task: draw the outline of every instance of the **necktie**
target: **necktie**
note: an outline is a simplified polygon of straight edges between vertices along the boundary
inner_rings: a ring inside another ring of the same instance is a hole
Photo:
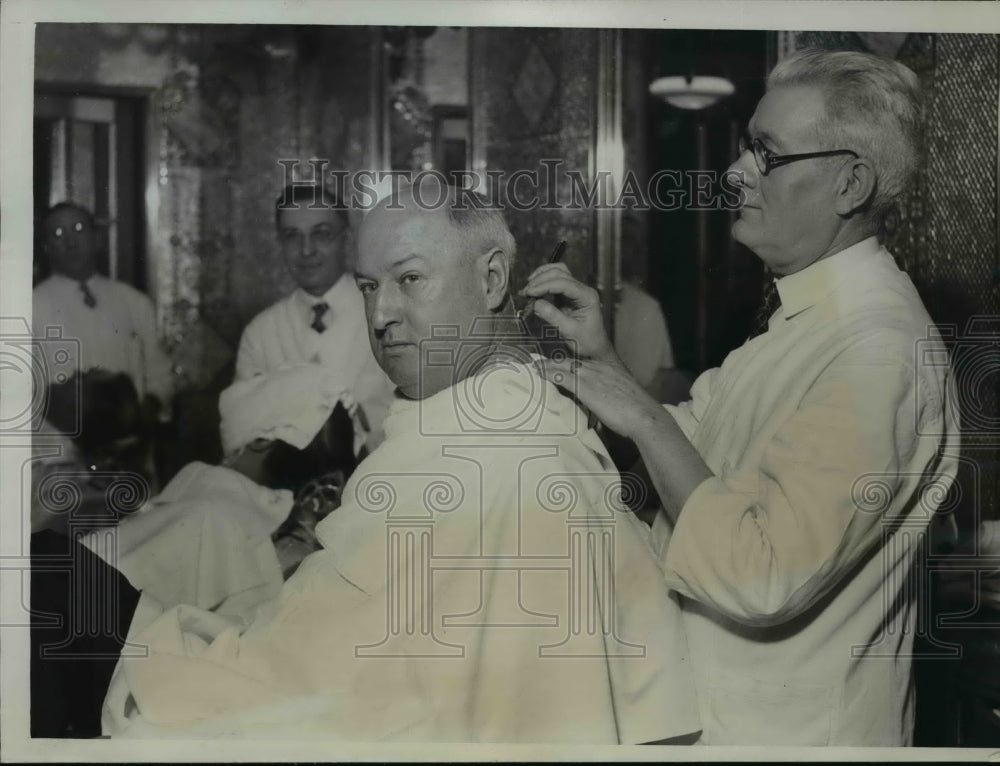
[[[775,281],[772,277],[767,283],[765,287],[761,303],[757,310],[755,316],[753,329],[748,337],[748,340],[755,338],[767,331],[770,318],[780,305],[780,298]]]
[[[89,308],[94,308],[97,302],[95,297],[87,284],[86,280],[79,280],[79,286],[83,296],[84,304]]]
[[[313,305],[312,309],[314,316],[313,320],[310,325],[317,333],[322,333],[327,328],[323,321],[323,317],[329,309],[329,305],[325,302],[320,302]]]

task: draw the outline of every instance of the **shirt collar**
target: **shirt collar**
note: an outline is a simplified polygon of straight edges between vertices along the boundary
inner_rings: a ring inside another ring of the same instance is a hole
[[[92,274],[84,280],[78,280],[60,273],[53,272],[50,276],[49,279],[76,287],[82,282],[91,286],[98,282],[101,278],[100,274],[96,272]]]
[[[775,280],[785,318],[789,318],[814,305],[831,293],[838,283],[848,279],[857,279],[860,271],[864,269],[882,249],[876,237],[873,236],[818,261],[800,271]]]
[[[352,277],[348,274],[344,274],[338,281],[321,296],[315,296],[307,292],[300,287],[295,290],[294,295],[296,300],[304,307],[307,312],[317,303],[326,302],[331,310],[336,310],[339,304],[343,304],[348,298],[350,291],[356,289]]]

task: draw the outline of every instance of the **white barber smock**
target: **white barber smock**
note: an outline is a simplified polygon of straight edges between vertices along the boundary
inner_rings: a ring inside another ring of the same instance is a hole
[[[372,353],[368,339],[363,299],[351,277],[346,274],[321,297],[312,296],[299,289],[258,314],[244,330],[237,355],[236,380],[242,380],[302,363],[313,362],[335,369],[361,409],[370,427],[368,445],[371,450],[383,439],[381,425],[393,397],[394,386],[378,365]],[[330,308],[322,319],[327,328],[321,333],[311,327],[314,317],[312,306],[324,300]]]
[[[721,367],[704,372],[694,384],[691,401],[667,408],[714,474],[691,494],[668,541],[665,519],[656,520],[668,584],[683,595],[683,615],[694,662],[705,744],[780,745],[906,745],[912,738],[913,700],[910,657],[916,618],[916,593],[910,573],[933,510],[957,474],[958,420],[948,401],[948,367],[941,340],[927,338],[932,323],[908,277],[897,268],[891,256],[873,237],[778,281],[781,306],[771,319],[768,331],[729,354]],[[937,364],[928,364],[921,348],[936,348]]]
[[[123,372],[131,377],[140,397],[147,393],[155,394],[164,405],[169,405],[173,388],[170,362],[157,339],[154,305],[147,296],[129,285],[94,274],[85,283],[97,302],[88,308],[79,282],[56,273],[36,286],[33,292],[33,336],[46,340],[40,344],[45,355],[48,383],[57,382],[60,378],[95,368],[102,368],[112,373]],[[53,330],[62,339],[54,342],[51,336]]]

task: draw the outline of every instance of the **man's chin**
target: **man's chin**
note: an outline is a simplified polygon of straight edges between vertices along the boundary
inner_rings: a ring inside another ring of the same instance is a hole
[[[752,232],[752,228],[749,222],[743,218],[741,213],[741,217],[736,220],[731,229],[731,235],[734,240],[747,247],[752,249],[752,243],[753,239]]]

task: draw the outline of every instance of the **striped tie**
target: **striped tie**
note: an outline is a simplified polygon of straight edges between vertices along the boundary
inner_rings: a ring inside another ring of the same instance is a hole
[[[775,279],[771,278],[767,283],[764,290],[761,303],[757,310],[754,320],[754,327],[747,340],[755,338],[767,331],[770,318],[780,305],[780,297],[777,288],[777,283]]]

